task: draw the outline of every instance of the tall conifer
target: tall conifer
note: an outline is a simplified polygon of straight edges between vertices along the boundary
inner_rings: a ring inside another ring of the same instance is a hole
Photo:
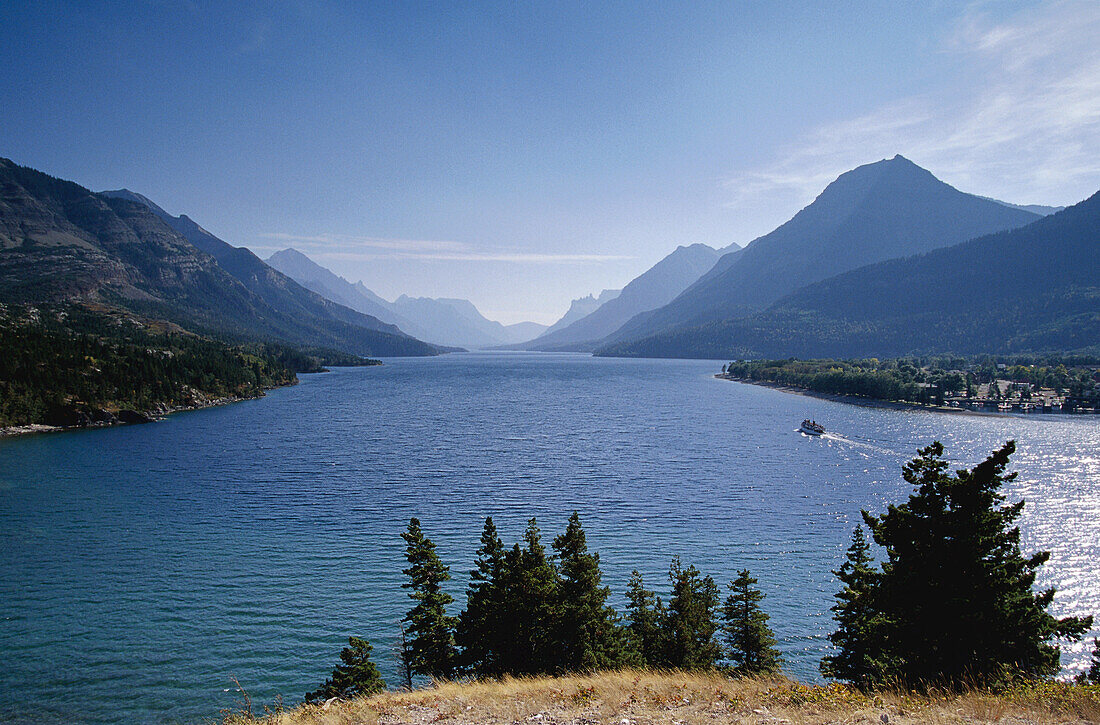
[[[1020,529],[1015,525],[1024,502],[1006,505],[1000,487],[1016,477],[1004,472],[1015,446],[1012,440],[973,469],[949,473],[941,443],[934,442],[903,468],[903,478],[917,489],[905,504],[889,507],[881,517],[862,512],[876,543],[885,548],[886,560],[870,584],[867,619],[853,619],[843,638],[838,660],[854,663],[846,677],[856,682],[894,681],[906,684],[991,685],[1012,677],[1050,677],[1058,671],[1060,651],[1054,639],[1079,639],[1091,624],[1091,618],[1055,618],[1048,612],[1055,590],[1032,591],[1037,572],[1050,555],[1044,551],[1025,558],[1019,548]],[[863,653],[848,658],[858,647]],[[866,665],[871,672],[857,671]]]
[[[524,535],[524,547],[517,543],[505,556],[501,575],[499,621],[501,644],[500,668],[502,672],[517,675],[543,674],[557,670],[558,655],[555,636],[558,624],[558,579],[556,571],[547,556],[536,520],[531,518]]]
[[[565,532],[554,540],[559,576],[558,646],[560,651],[558,666],[562,671],[588,671],[621,667],[628,663],[625,640],[614,610],[605,604],[611,589],[600,586],[601,576],[598,553],[589,553],[585,536],[578,513],[574,511],[569,520]]]
[[[505,549],[492,519],[488,517],[485,522],[477,555],[476,568],[470,572],[470,581],[467,591],[467,607],[459,616],[455,639],[462,649],[461,660],[464,668],[479,676],[498,676],[503,674],[501,666],[501,581],[505,558]]]
[[[666,651],[665,658],[667,666],[678,669],[696,670],[713,668],[721,655],[721,647],[715,639],[717,627],[715,617],[719,604],[718,587],[710,576],[703,577],[694,566],[683,567],[678,557],[671,563],[669,575],[672,586],[666,617],[664,618]]]
[[[836,595],[836,603],[831,609],[838,624],[837,630],[829,635],[829,640],[836,648],[835,653],[822,658],[821,671],[825,676],[849,681],[863,688],[871,685],[876,674],[897,669],[897,664],[889,666],[882,661],[885,656],[886,621],[879,605],[874,601],[878,576],[862,526],[856,526],[845,562],[834,573],[845,586]]]
[[[423,534],[419,520],[412,517],[407,531],[401,534],[406,543],[406,558],[410,567],[402,571],[409,579],[402,586],[411,590],[408,595],[416,603],[403,620],[408,623],[407,663],[414,673],[435,678],[446,678],[455,674],[456,652],[454,640],[455,618],[446,614],[446,607],[454,598],[442,590],[442,584],[450,579],[449,570],[438,557],[434,543]]]
[[[754,676],[772,674],[780,669],[780,653],[775,649],[776,639],[767,623],[769,618],[759,605],[764,597],[763,593],[753,587],[758,583],[748,570],[741,570],[736,580],[730,583],[728,596],[723,605],[723,631],[728,649],[727,655],[732,664],[732,673],[741,676]]]
[[[634,569],[629,580],[627,589],[626,628],[630,646],[636,653],[641,665],[652,668],[668,666],[665,658],[666,648],[664,634],[665,609],[663,604],[653,591],[646,589],[640,573]]]

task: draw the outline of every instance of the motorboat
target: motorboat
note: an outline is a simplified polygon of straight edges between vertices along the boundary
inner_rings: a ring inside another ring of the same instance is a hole
[[[820,436],[824,434],[825,430],[823,426],[809,419],[802,420],[799,431],[807,435],[816,436]]]

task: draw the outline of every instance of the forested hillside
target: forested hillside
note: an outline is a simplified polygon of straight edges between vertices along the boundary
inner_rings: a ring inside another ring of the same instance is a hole
[[[620,343],[686,326],[706,324],[736,318],[766,308],[784,296],[804,286],[864,265],[957,244],[981,235],[1019,227],[1041,218],[1036,214],[959,191],[902,156],[855,168],[837,178],[808,206],[783,225],[745,246],[734,259],[727,254],[711,271],[669,304],[632,320],[608,339]]]
[[[142,320],[131,315],[80,306],[0,306],[0,427],[39,424],[66,426],[143,421],[144,417],[178,407],[199,407],[220,399],[242,399],[260,396],[265,389],[296,382],[295,372],[318,372],[323,364],[367,364],[375,362],[324,350],[311,354],[292,347],[270,343],[231,346],[184,331],[174,326]]]
[[[699,326],[678,328],[642,339],[608,346],[601,354],[662,357],[737,358],[772,357],[894,357],[928,353],[991,354],[1088,351],[1100,348],[1100,234],[1100,197],[1099,193],[1078,204],[1018,229],[1001,232],[917,256],[870,265],[803,288],[777,302],[767,311]]]
[[[79,185],[0,159],[0,302],[19,304],[48,304],[91,300],[167,320],[193,330],[245,340],[279,341],[296,345],[330,347],[359,356],[436,354],[441,350],[383,327],[378,321],[332,304],[340,314],[322,314],[303,309],[282,312],[225,270],[215,257],[198,249],[145,205],[130,200],[97,195]]]

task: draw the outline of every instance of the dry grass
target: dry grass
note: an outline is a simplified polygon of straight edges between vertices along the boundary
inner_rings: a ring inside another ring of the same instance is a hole
[[[1003,693],[923,694],[896,692],[866,695],[842,685],[810,686],[783,679],[761,680],[733,680],[716,673],[644,672],[625,671],[552,678],[512,679],[481,682],[449,682],[409,692],[389,692],[348,702],[333,702],[328,707],[308,706],[255,718],[231,714],[224,725],[343,725],[448,724],[469,723],[543,725],[607,723],[613,725],[692,725],[704,723],[780,723],[794,725],[857,723],[906,725],[910,723],[999,723],[1010,725],[1029,723],[1100,723],[1100,687],[1051,683],[1023,686]]]

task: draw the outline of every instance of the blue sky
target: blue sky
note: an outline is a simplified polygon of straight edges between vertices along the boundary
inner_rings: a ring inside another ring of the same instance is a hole
[[[388,298],[401,294],[468,297],[491,319],[552,321],[578,296],[623,284],[682,243],[742,244],[784,222],[841,171],[900,152],[963,190],[1021,203],[1071,204],[1100,189],[1100,3],[1086,2],[601,3],[115,2],[6,2],[0,8],[0,155],[98,190],[125,186],[148,196],[173,213],[185,213],[227,241],[266,254],[291,245]]]

